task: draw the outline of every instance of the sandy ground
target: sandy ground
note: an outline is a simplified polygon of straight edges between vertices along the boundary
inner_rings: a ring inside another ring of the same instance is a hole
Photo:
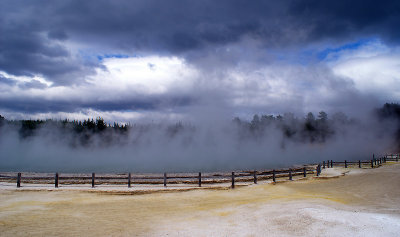
[[[400,231],[400,164],[388,164],[376,169],[355,169],[334,168],[324,170],[320,178],[310,178],[294,181],[280,182],[276,184],[265,183],[223,190],[197,189],[186,192],[175,191],[167,193],[158,192],[142,195],[121,195],[110,192],[86,192],[90,189],[73,190],[67,189],[18,189],[4,184],[0,189],[0,236],[7,236],[398,236]]]

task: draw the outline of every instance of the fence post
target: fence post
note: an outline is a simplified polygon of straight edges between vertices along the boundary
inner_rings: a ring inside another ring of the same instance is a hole
[[[274,182],[276,182],[275,169],[273,171],[273,177],[272,175],[273,181]]]
[[[164,173],[164,187],[168,186],[167,185],[167,173]]]
[[[201,187],[201,172],[199,172],[198,177],[198,186]]]
[[[257,174],[255,169],[253,174],[254,180],[254,184],[257,184]]]
[[[293,170],[289,169],[289,180],[292,180],[292,171]]]
[[[17,178],[17,188],[20,188],[21,186],[21,173],[18,173]]]
[[[307,173],[306,167],[303,167],[303,176],[306,177]]]
[[[232,189],[235,188],[235,175],[233,171],[231,176],[232,180],[232,186],[231,184]]]
[[[57,173],[55,173],[55,188],[58,188],[59,180],[59,174]]]
[[[371,162],[371,168],[374,168],[374,164],[372,159]]]
[[[95,186],[95,173],[92,173],[92,188],[96,187]]]
[[[359,168],[361,168],[361,160],[359,160],[358,164],[359,162]]]
[[[323,161],[323,169],[325,169],[325,161]]]
[[[129,171],[128,176],[128,188],[131,188],[131,174]]]
[[[347,168],[347,160],[345,160],[345,168]]]

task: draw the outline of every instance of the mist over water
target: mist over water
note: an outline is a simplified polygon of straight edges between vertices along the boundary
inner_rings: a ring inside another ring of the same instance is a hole
[[[125,132],[120,132],[110,127],[101,132],[76,132],[70,127],[60,126],[61,122],[44,123],[28,135],[23,135],[20,124],[5,123],[0,129],[0,171],[66,172],[194,172],[266,169],[320,162],[324,160],[359,160],[371,159],[373,152],[377,155],[393,151],[395,142],[394,121],[379,121],[373,116],[361,119],[349,119],[343,114],[336,114],[329,118],[313,118],[309,114],[299,119],[288,113],[283,116],[256,116],[250,121],[237,118],[233,120],[219,120],[213,124],[211,119],[207,122],[177,123],[144,123],[133,125]]]

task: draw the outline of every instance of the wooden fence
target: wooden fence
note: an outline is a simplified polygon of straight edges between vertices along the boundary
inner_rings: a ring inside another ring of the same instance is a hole
[[[18,188],[21,187],[21,183],[36,183],[53,184],[57,189],[61,184],[65,185],[76,184],[90,184],[93,189],[96,185],[109,184],[127,185],[130,189],[133,185],[142,184],[163,184],[164,188],[169,184],[194,184],[200,188],[204,184],[230,183],[233,189],[236,182],[254,182],[256,185],[259,180],[271,180],[275,183],[277,178],[288,178],[288,180],[292,180],[294,176],[300,176],[307,177],[308,174],[319,176],[322,169],[336,167],[341,167],[348,168],[352,167],[365,168],[375,168],[389,161],[399,161],[399,154],[392,154],[377,158],[373,155],[372,160],[344,161],[338,161],[328,160],[318,164],[308,165],[301,167],[282,169],[278,169],[259,171],[245,171],[226,173],[206,173],[205,175],[200,172],[195,175],[186,175],[183,173],[165,173],[161,175],[132,174],[130,173],[98,176],[94,173],[90,175],[62,175],[59,173],[55,173],[54,176],[25,176],[21,173],[17,173],[16,176],[4,175],[0,175],[0,181],[7,182],[16,182]]]

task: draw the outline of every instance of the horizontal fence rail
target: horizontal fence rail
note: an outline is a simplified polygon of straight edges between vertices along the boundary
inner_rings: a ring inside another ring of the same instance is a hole
[[[244,182],[254,182],[256,185],[258,181],[267,180],[271,180],[275,183],[277,178],[289,178],[286,180],[293,180],[293,177],[298,176],[307,177],[307,175],[313,175],[320,176],[321,169],[337,167],[342,167],[347,168],[351,167],[366,168],[375,168],[389,161],[399,162],[399,154],[389,154],[376,159],[374,154],[371,160],[346,161],[340,161],[326,160],[319,164],[307,165],[300,167],[287,168],[283,169],[263,170],[259,171],[253,170],[242,171],[229,173],[225,172],[217,173],[203,173],[199,172],[198,174],[178,173],[150,174],[137,174],[129,173],[106,175],[87,174],[81,175],[76,175],[56,173],[52,175],[43,176],[43,174],[34,175],[30,174],[24,175],[21,172],[14,175],[4,175],[0,174],[0,181],[7,182],[16,182],[18,188],[21,187],[21,183],[40,184],[54,184],[56,189],[60,185],[83,184],[90,184],[93,188],[97,185],[108,184],[127,185],[129,188],[135,185],[144,184],[163,184],[166,188],[168,184],[194,184],[201,188],[203,184],[209,184],[230,183],[233,189],[237,183]]]

